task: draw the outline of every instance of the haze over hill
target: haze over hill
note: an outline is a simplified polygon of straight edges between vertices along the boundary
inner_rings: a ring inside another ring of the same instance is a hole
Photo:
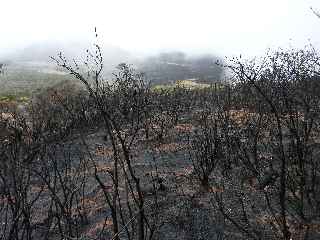
[[[97,27],[99,35],[98,39],[103,51],[105,72],[110,74],[116,65],[122,62],[130,63],[146,73],[148,79],[155,83],[163,83],[192,78],[199,80],[219,80],[223,72],[213,63],[223,56],[239,55],[252,57],[263,55],[268,48],[288,47],[290,43],[294,47],[302,48],[311,42],[317,49],[319,45],[319,20],[310,9],[310,5],[315,9],[320,9],[319,0],[284,0],[256,1],[252,0],[236,1],[231,0],[223,1],[204,0],[200,3],[194,0],[186,1],[171,1],[167,0],[159,1],[144,0],[130,1],[82,1],[68,0],[45,1],[35,0],[25,1],[12,0],[2,3],[1,9],[5,9],[0,16],[0,21],[4,23],[0,31],[0,62],[7,62],[7,71],[15,72],[10,76],[12,81],[20,80],[20,76],[30,76],[31,80],[35,74],[52,74],[59,75],[63,74],[49,57],[57,55],[61,50],[69,60],[75,59],[82,63],[86,54],[86,49],[92,48],[95,41],[93,30]],[[177,57],[177,53],[182,53],[183,59],[169,59],[173,56]],[[37,75],[38,80],[47,77]],[[19,84],[24,88],[27,84]],[[28,74],[22,73],[29,70]],[[163,58],[167,54],[168,59]],[[24,78],[26,83],[28,79]]]
[[[222,70],[214,63],[220,58],[211,54],[199,55],[189,54],[179,51],[169,51],[147,56],[137,56],[130,53],[130,52],[114,46],[101,44],[104,64],[104,72],[107,77],[111,77],[111,74],[119,63],[126,62],[132,64],[141,71],[145,73],[147,78],[152,84],[161,83],[170,83],[177,80],[190,79],[195,79],[203,81],[220,81]],[[7,65],[7,71],[13,74],[22,73],[26,71],[32,71],[34,75],[40,73],[55,74],[63,74],[51,57],[57,57],[60,52],[71,62],[74,58],[81,66],[86,58],[87,50],[94,51],[94,44],[80,40],[76,42],[71,41],[67,42],[56,42],[52,41],[44,42],[38,42],[16,50],[1,56],[0,60]]]
[[[79,40],[77,41],[66,41],[62,42],[58,41],[43,41],[34,43],[19,49],[15,49],[10,52],[0,56],[1,60],[6,62],[25,63],[30,63],[55,64],[50,57],[56,57],[60,51],[69,59],[74,59],[83,60],[86,54],[86,50],[92,48],[94,44],[84,41]],[[114,65],[119,63],[119,62],[131,60],[133,57],[129,52],[122,49],[118,47],[107,45],[106,47],[104,44],[102,51],[104,55],[104,60],[107,65]]]

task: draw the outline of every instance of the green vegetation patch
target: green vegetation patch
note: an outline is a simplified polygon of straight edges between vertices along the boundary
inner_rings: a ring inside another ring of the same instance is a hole
[[[10,94],[8,95],[1,95],[0,98],[0,102],[18,102],[25,103],[29,101],[31,99],[27,96],[22,96]]]
[[[1,86],[0,93],[0,97],[5,98],[19,100],[23,101],[27,100],[26,97],[30,97],[35,93],[37,93],[42,90],[55,85],[61,82],[72,79],[70,75],[65,75],[48,73],[44,73],[35,71],[21,70],[12,71],[5,75],[0,77],[0,82]]]
[[[203,83],[198,83],[197,84],[196,79],[187,79],[185,80],[178,80],[173,84],[168,84],[156,85],[152,87],[152,90],[155,91],[172,91],[176,88],[182,88],[192,90],[207,89],[211,88],[218,87],[218,89],[222,89],[223,87],[224,86],[220,83],[211,84]]]

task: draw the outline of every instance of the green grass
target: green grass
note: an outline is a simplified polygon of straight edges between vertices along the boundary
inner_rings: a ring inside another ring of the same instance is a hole
[[[72,79],[70,75],[65,75],[50,73],[43,73],[34,71],[25,71],[19,71],[11,72],[8,74],[0,76],[0,101],[8,100],[12,100],[25,101],[35,93],[37,93],[47,88],[55,85],[61,82]]]
[[[27,103],[30,99],[29,97],[25,96],[9,95],[1,95],[0,98],[0,102],[14,102]]]
[[[175,85],[179,87],[190,89],[201,89],[210,88],[211,86],[210,84],[198,83],[193,80],[189,79],[191,80],[180,80],[176,81]]]
[[[193,79],[189,79],[185,80],[179,80],[177,81],[173,84],[168,84],[156,85],[152,87],[152,90],[155,91],[172,91],[176,88],[183,88],[191,90],[207,89],[213,87],[214,87],[214,85],[203,83],[198,83]],[[219,89],[223,88],[223,85],[221,84],[217,84],[217,85]]]

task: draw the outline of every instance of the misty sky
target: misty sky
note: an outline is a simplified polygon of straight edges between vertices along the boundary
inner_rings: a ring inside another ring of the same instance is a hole
[[[97,26],[100,39],[103,43],[121,47],[134,53],[153,53],[157,51],[174,49],[197,53],[203,53],[207,51],[223,55],[237,54],[256,55],[263,53],[269,47],[286,46],[291,43],[294,47],[302,47],[307,44],[309,38],[316,47],[320,47],[320,20],[311,12],[310,7],[320,10],[320,0],[314,0],[175,0],[71,0],[0,0],[0,15],[1,24],[0,33],[0,52],[6,52],[17,47],[22,47],[36,42],[47,41],[92,41],[94,26]]]

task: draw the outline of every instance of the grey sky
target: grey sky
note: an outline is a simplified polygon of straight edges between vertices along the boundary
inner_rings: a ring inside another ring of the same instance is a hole
[[[320,46],[320,20],[310,11],[310,6],[320,10],[320,0],[173,0],[51,0],[1,0],[0,5],[1,10],[0,51],[5,52],[10,49],[41,41],[77,41],[81,39],[88,41],[92,40],[94,26],[97,26],[100,34],[100,40],[104,43],[117,46],[135,53],[145,53],[171,49],[186,50],[198,53],[203,53],[207,51],[224,55],[236,54],[255,55],[262,53],[269,47],[285,46],[291,44],[296,47],[301,47],[307,44],[309,38],[316,47]]]

